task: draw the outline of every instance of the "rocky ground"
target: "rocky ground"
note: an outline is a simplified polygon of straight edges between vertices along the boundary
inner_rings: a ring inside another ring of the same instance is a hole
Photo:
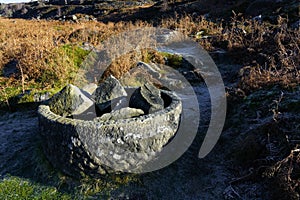
[[[136,1],[102,1],[94,0],[90,1],[74,1],[67,4],[43,1],[27,3],[25,4],[0,4],[0,16],[6,17],[32,19],[47,19],[83,21],[96,20],[106,22],[133,21],[140,20],[155,22],[163,18],[179,16],[188,14],[194,16],[204,15],[213,19],[224,18],[230,19],[233,10],[236,13],[242,13],[246,16],[256,17],[260,15],[261,19],[266,20],[277,21],[277,16],[283,14],[288,15],[289,23],[299,26],[299,15],[298,11],[299,5],[297,0],[275,0],[260,0],[252,1],[248,0],[232,1],[219,0],[207,1],[209,0],[201,1],[194,0],[192,1],[154,1],[150,0]]]

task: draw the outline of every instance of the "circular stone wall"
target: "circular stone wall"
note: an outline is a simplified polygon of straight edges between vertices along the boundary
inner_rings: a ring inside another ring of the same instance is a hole
[[[129,172],[133,172],[142,171],[142,168],[157,155],[175,134],[179,125],[182,106],[180,99],[174,93],[166,91],[162,91],[162,95],[169,105],[163,109],[150,114],[128,119],[111,120],[104,122],[89,121],[78,119],[65,118],[50,111],[49,105],[40,105],[38,111],[40,132],[44,142],[43,146],[46,156],[53,165],[71,176],[80,177],[83,175],[97,176],[108,173]]]

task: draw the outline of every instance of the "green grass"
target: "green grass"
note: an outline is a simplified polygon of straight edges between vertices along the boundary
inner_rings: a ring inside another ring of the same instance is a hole
[[[73,63],[76,67],[80,67],[81,64],[89,53],[91,52],[89,51],[84,49],[76,45],[68,44],[66,44],[61,47],[65,52],[68,57],[73,61]]]
[[[0,181],[0,199],[5,200],[59,200],[70,200],[72,199],[70,195],[65,194],[61,193],[54,187],[50,187],[42,186],[38,184],[30,182],[29,180],[23,179],[16,177],[11,176],[11,177],[4,178],[4,179]]]
[[[181,55],[176,54],[172,54],[165,52],[160,52],[160,54],[166,58],[167,58],[167,63],[168,61],[167,65],[174,68],[177,68],[182,66],[183,58]]]

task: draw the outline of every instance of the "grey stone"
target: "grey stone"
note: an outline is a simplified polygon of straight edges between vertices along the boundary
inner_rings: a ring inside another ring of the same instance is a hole
[[[164,108],[164,100],[162,99],[160,90],[150,83],[146,83],[141,87],[136,90],[132,95],[130,99],[129,106],[133,108],[135,108],[142,109],[145,113],[146,114],[155,112]]]
[[[174,93],[166,91],[161,91],[163,97],[167,97],[171,99],[170,104],[165,108],[158,112],[148,115],[144,115],[133,118],[125,119],[121,119],[116,122],[114,120],[102,122],[89,121],[65,118],[54,113],[50,109],[48,105],[40,105],[38,111],[40,133],[43,139],[44,143],[43,147],[46,155],[50,162],[65,173],[75,177],[82,177],[83,174],[95,177],[101,177],[101,174],[110,173],[118,173],[125,170],[132,171],[141,169],[158,154],[175,134],[178,128],[182,109],[182,105],[180,100]]]
[[[50,99],[50,93],[48,92],[41,94],[38,93],[34,94],[34,95],[33,99],[34,97],[34,102],[42,102]]]
[[[77,87],[71,84],[69,84],[63,88],[60,92],[56,94],[47,102],[51,111],[58,115],[63,116],[77,115],[82,113],[92,106],[95,103],[85,95],[83,91],[82,91]]]
[[[99,85],[94,94],[96,103],[104,103],[117,98],[127,96],[127,94],[125,90],[118,80],[113,76],[111,74],[104,82]]]
[[[150,82],[161,87],[170,88],[183,88],[184,86],[183,82],[180,80],[178,80],[178,75],[174,72],[178,70],[179,69],[175,70],[174,69],[165,65],[163,65],[152,63],[146,63],[139,61],[137,64],[137,66],[133,68],[122,76],[120,80],[121,84],[123,85],[135,87],[140,87],[144,85],[145,83],[149,83]],[[187,70],[184,66],[185,71]]]
[[[160,69],[155,68],[157,67],[151,67],[150,64],[145,63],[140,61],[140,62],[137,63],[136,67],[135,67],[130,70],[125,74],[121,77],[120,82],[124,85],[134,87],[140,87],[144,85],[146,83],[150,82],[154,83],[158,85],[162,85],[160,78],[160,74],[159,71]]]
[[[111,74],[105,81],[98,86],[93,96],[95,100],[96,104],[100,111],[101,112],[105,110],[109,107],[111,106],[111,101],[114,100],[127,96],[127,94],[125,90],[118,80],[114,77]]]
[[[143,110],[139,109],[132,108],[128,107],[124,108],[122,108],[118,110],[113,111],[110,113],[108,113],[104,114],[100,117],[95,118],[94,121],[106,121],[111,120],[126,119],[134,117],[137,117],[144,114]]]

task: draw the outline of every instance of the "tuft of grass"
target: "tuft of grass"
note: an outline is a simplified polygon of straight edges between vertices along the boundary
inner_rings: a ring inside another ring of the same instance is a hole
[[[181,67],[183,63],[183,57],[181,55],[166,53],[168,52],[160,52],[161,55],[166,58],[167,62],[166,64],[171,67],[176,68]]]
[[[127,185],[130,183],[139,181],[138,180],[138,175],[130,174],[118,174],[112,175],[114,174],[110,175],[107,175],[100,179],[92,179],[88,177],[84,178],[81,180],[81,184],[78,188],[78,193],[77,195],[86,197],[87,198],[97,197],[102,199],[107,198],[112,195],[110,195],[111,191],[125,185]]]
[[[68,56],[70,58],[73,63],[74,66],[78,68],[79,68],[81,64],[85,58],[90,52],[89,50],[86,50],[78,46],[79,45],[66,44],[61,47],[65,52],[67,57]]]

